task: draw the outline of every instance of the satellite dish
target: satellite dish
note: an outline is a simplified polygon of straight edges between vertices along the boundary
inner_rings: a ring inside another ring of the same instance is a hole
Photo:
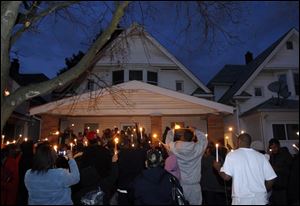
[[[273,82],[268,85],[268,89],[273,92],[276,92],[277,93],[280,89],[282,83],[278,81],[274,81],[276,82]]]

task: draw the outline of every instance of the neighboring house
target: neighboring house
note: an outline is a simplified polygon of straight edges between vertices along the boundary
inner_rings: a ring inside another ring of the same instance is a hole
[[[246,65],[225,65],[221,71],[215,75],[211,81],[206,85],[214,92],[215,101],[236,107],[233,115],[228,116],[224,119],[226,131],[224,138],[232,147],[235,142],[234,134],[238,134],[244,131],[250,134],[254,140],[261,140],[267,150],[268,142],[271,138],[278,138],[283,146],[287,146],[293,154],[295,151],[291,144],[299,141],[299,32],[293,28],[285,34],[254,59],[252,59],[252,54],[249,52],[245,55]],[[281,97],[279,104],[278,103],[277,94],[269,90],[268,86],[274,81],[280,81],[282,85],[286,84],[290,95],[285,98]],[[228,131],[228,127],[232,127],[233,131]]]
[[[55,91],[55,101],[36,107],[31,108],[30,115],[41,114],[43,121],[42,137],[46,136],[51,131],[63,131],[68,127],[72,126],[75,133],[83,132],[84,128],[89,127],[94,130],[99,129],[101,134],[104,129],[116,127],[123,129],[129,126],[133,126],[135,121],[145,129],[147,134],[151,133],[162,134],[166,126],[170,127],[176,123],[185,126],[197,126],[213,140],[223,139],[223,115],[233,113],[233,107],[211,101],[213,96],[210,90],[181,63],[140,26],[134,25],[125,30],[117,30],[112,36],[108,44],[102,48],[89,68],[85,73],[68,85]],[[53,135],[53,141],[57,141]]]
[[[17,140],[22,134],[22,138],[26,137],[34,140],[38,140],[40,133],[40,118],[34,115],[32,116],[29,115],[29,107],[35,106],[43,104],[47,102],[47,97],[45,96],[43,97],[36,97],[25,102],[15,109],[4,127],[3,132],[5,136],[5,141],[10,141]],[[17,89],[21,86],[25,86],[32,83],[38,83],[43,81],[50,80],[43,74],[20,74],[19,69],[20,65],[17,59],[13,59],[13,62],[11,62],[10,77],[7,90],[11,92]]]

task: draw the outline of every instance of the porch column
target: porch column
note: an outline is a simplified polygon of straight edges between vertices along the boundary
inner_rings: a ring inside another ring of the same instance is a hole
[[[223,117],[220,115],[209,114],[207,117],[207,124],[208,140],[213,142],[214,143],[219,142],[223,144],[224,144],[224,126]]]
[[[43,138],[48,138],[49,142],[53,143],[57,143],[58,141],[58,135],[53,134],[57,131],[59,131],[59,116],[46,114],[42,114],[41,117],[41,137],[39,138],[45,139]]]

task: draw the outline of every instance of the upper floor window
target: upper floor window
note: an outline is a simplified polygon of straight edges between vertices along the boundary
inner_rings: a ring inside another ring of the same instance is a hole
[[[176,91],[183,92],[184,90],[184,82],[181,80],[176,80]]]
[[[147,73],[147,83],[155,85],[159,84],[158,83],[158,77],[157,72],[153,72],[149,71]]]
[[[95,89],[94,88],[95,83],[93,79],[88,79],[87,85],[87,89],[91,91]]]
[[[129,73],[129,80],[136,80],[143,81],[143,71],[139,70],[130,70]]]
[[[295,94],[299,96],[299,73],[295,73],[293,74],[294,84],[295,90]]]
[[[259,97],[263,96],[263,92],[261,87],[255,87],[254,90],[254,95],[258,97]]]
[[[299,135],[298,137],[297,133],[299,130],[299,125],[297,124],[272,124],[273,133],[273,137],[279,140],[295,140],[299,139]]]
[[[292,41],[288,41],[287,40],[286,45],[287,50],[293,50],[293,42]]]
[[[125,82],[124,81],[124,70],[120,70],[116,71],[113,71],[112,80],[113,85],[121,83]]]

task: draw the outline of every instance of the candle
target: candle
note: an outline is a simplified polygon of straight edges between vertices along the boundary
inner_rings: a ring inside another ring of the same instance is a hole
[[[141,127],[140,126],[140,130],[141,140],[143,137],[142,136],[142,132],[143,128]]]
[[[291,145],[299,151],[299,149],[296,145],[296,144]]]
[[[218,153],[218,149],[219,145],[217,143],[216,145],[216,162],[220,161],[219,160]]]
[[[132,144],[132,148],[133,147],[136,145]]]
[[[75,137],[74,142],[76,146],[77,144],[77,139]]]
[[[72,127],[74,127],[74,124],[71,124]]]
[[[4,142],[5,135],[2,135],[2,144],[3,146]]]
[[[96,131],[98,134],[100,130],[98,129]]]
[[[24,141],[27,142],[28,138],[27,139],[25,136]]]
[[[53,147],[56,152],[57,152],[57,147],[59,146],[55,145]]]
[[[88,142],[86,140],[85,142],[85,146],[88,146]]]
[[[8,141],[5,143],[8,145],[11,143]]]
[[[13,140],[13,144],[17,143],[16,142],[16,140]]]
[[[70,143],[70,148],[72,152],[73,144],[74,143]]]
[[[45,138],[45,141],[48,141],[48,138]]]

